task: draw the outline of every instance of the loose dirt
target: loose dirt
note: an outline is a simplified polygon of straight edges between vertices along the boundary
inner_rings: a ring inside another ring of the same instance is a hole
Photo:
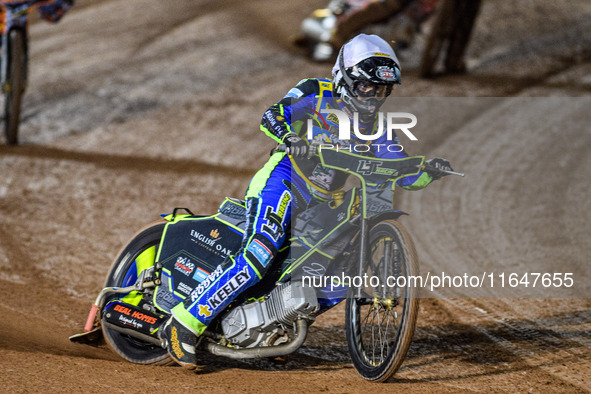
[[[591,4],[587,1],[485,1],[467,57],[469,73],[430,80],[418,79],[416,70],[424,33],[413,49],[400,53],[404,82],[394,93],[398,97],[435,98],[446,111],[423,117],[433,127],[423,128],[417,144],[401,139],[411,152],[448,158],[466,178],[448,177],[420,192],[401,192],[400,208],[411,214],[403,219],[416,242],[423,272],[487,273],[573,270],[579,290],[572,299],[552,288],[515,297],[510,291],[490,289],[468,294],[438,292],[422,300],[417,331],[405,363],[394,378],[379,387],[362,380],[351,366],[344,336],[344,310],[341,306],[318,318],[303,348],[283,363],[268,361],[237,362],[209,356],[195,373],[176,367],[147,367],[127,363],[108,350],[69,343],[68,336],[81,331],[89,309],[119,248],[141,227],[179,205],[200,213],[212,213],[225,195],[241,197],[251,176],[265,161],[274,143],[257,129],[263,111],[304,77],[329,77],[331,65],[310,63],[290,43],[304,17],[321,3],[310,0],[286,1],[81,0],[58,26],[36,21],[31,27],[29,83],[24,106],[20,147],[0,146],[0,383],[5,392],[270,392],[465,391],[587,391],[591,384],[591,294],[588,290],[591,223],[589,100],[591,89]],[[419,107],[431,103],[425,99],[416,99]]]

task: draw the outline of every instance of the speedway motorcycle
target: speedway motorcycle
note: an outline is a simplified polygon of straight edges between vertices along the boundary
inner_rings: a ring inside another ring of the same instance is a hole
[[[294,215],[285,246],[274,260],[271,269],[260,282],[243,292],[205,331],[198,342],[198,349],[223,357],[242,359],[284,356],[297,350],[304,343],[309,327],[319,315],[346,299],[345,326],[349,352],[356,369],[364,379],[381,382],[390,378],[402,364],[412,339],[419,306],[418,290],[410,282],[395,279],[419,275],[418,260],[412,240],[398,218],[406,213],[393,209],[393,199],[396,181],[403,177],[417,174],[420,170],[439,171],[426,165],[423,156],[386,160],[336,149],[317,149],[315,158],[326,168],[345,173],[358,180],[349,190],[334,192],[329,200]],[[132,363],[165,365],[173,362],[158,338],[158,331],[176,304],[201,291],[222,272],[221,262],[241,246],[247,215],[244,201],[226,198],[214,215],[196,215],[185,208],[176,208],[172,213],[140,230],[120,252],[107,275],[105,286],[93,305],[83,333],[70,337],[73,342],[95,345],[104,338],[110,349]],[[355,284],[361,277],[378,279]]]

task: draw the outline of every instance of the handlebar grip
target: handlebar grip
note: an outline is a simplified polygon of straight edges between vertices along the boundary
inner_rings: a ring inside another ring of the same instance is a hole
[[[443,170],[430,166],[425,163],[421,167],[422,170],[428,173],[430,172],[435,173],[442,173],[448,175],[455,175],[463,177],[466,175],[463,173],[453,171]]]
[[[284,145],[283,143],[278,145],[270,151],[269,155],[271,156],[276,153],[279,152],[287,152],[287,148],[285,144]]]

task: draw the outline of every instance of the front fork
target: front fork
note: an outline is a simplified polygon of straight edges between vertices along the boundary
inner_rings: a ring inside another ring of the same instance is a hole
[[[369,224],[369,220],[366,218],[361,218],[361,235],[360,244],[359,263],[358,261],[359,267],[358,272],[359,278],[363,277],[364,271],[365,262],[367,258],[368,254],[368,246]],[[361,299],[362,288],[360,285],[357,290],[356,298]]]
[[[6,85],[8,78],[8,65],[9,61],[8,56],[8,51],[9,31],[5,29],[2,33],[1,40],[1,51],[0,74],[0,84],[2,88],[3,93],[7,92],[8,88]],[[7,20],[5,22],[5,28],[8,24],[8,14],[10,13],[6,12],[6,16]]]
[[[396,243],[393,239],[385,242],[384,249],[384,254],[381,273],[383,282],[392,274],[395,278],[400,274],[399,259],[399,251]],[[369,247],[369,219],[363,218],[361,221],[361,227],[360,232],[361,238],[359,243],[360,247],[358,266],[358,274],[360,278],[363,277],[367,259],[371,257],[368,249]],[[400,295],[397,286],[394,294],[389,293],[388,286],[383,283],[380,296],[381,300],[392,300],[392,297],[398,298]],[[356,299],[362,299],[362,286],[358,286],[356,293]],[[392,261],[394,264],[391,272],[389,269],[390,267],[388,263]]]

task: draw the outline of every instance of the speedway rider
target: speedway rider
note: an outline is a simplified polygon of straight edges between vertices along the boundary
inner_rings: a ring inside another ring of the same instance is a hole
[[[325,196],[342,185],[338,176],[314,161],[303,159],[297,162],[301,171],[293,172],[295,158],[307,156],[309,142],[305,125],[309,118],[317,124],[327,124],[317,117],[323,109],[337,109],[348,114],[352,120],[357,112],[360,132],[372,136],[378,129],[378,110],[395,85],[400,83],[400,66],[392,47],[378,36],[361,34],[343,46],[333,69],[333,79],[304,79],[280,101],[269,108],[263,115],[261,130],[278,143],[285,144],[287,152],[275,152],[261,170],[252,178],[246,194],[247,214],[246,229],[240,251],[227,259],[212,275],[209,286],[195,289],[189,298],[172,309],[172,316],[160,331],[160,337],[173,359],[184,367],[191,368],[196,366],[195,349],[196,341],[215,318],[244,290],[261,280],[270,267],[274,258],[284,243],[293,210],[301,210]],[[422,171],[415,175],[400,179],[397,184],[407,189],[414,190],[423,188],[442,175],[431,175]],[[404,152],[371,148],[388,141],[384,132],[370,147],[377,158],[394,159],[406,157]],[[329,130],[314,127],[314,140],[344,144]],[[449,162],[443,159],[432,159],[430,164],[441,169],[451,170]],[[310,178],[306,181],[300,176],[303,171]]]

